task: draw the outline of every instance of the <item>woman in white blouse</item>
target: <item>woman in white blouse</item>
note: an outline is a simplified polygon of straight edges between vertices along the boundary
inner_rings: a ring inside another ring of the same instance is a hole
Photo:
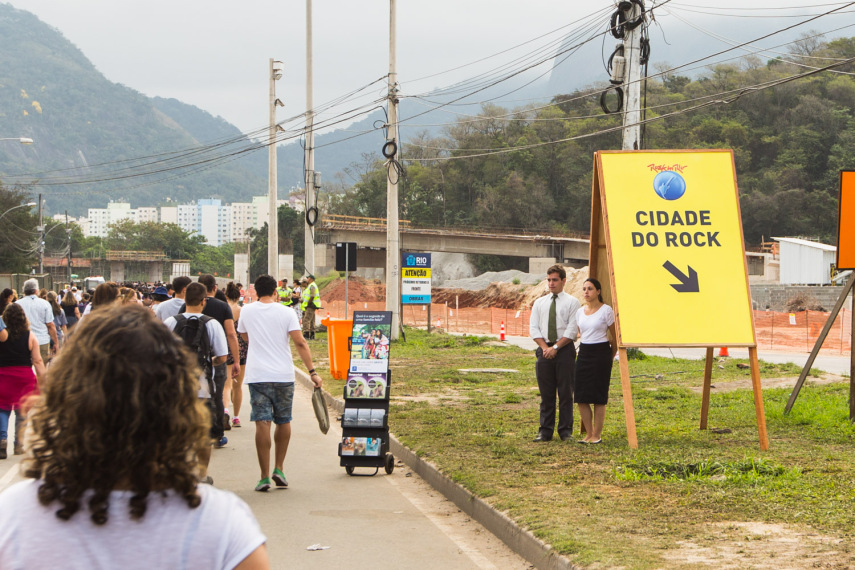
[[[575,313],[581,337],[575,372],[575,397],[586,436],[580,443],[589,444],[599,444],[604,423],[610,380],[612,363],[617,350],[614,313],[611,307],[603,303],[600,281],[590,277],[583,284],[582,293],[586,305]]]

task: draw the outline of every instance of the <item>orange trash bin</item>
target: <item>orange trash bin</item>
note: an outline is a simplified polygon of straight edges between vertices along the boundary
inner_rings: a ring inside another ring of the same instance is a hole
[[[321,320],[321,324],[327,327],[328,335],[328,348],[329,352],[331,376],[335,379],[343,380],[347,378],[350,357],[349,346],[349,342],[352,332],[353,320],[325,318]]]

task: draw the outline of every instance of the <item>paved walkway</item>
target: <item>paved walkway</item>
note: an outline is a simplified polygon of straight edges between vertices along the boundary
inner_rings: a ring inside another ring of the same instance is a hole
[[[339,464],[337,444],[341,437],[341,428],[334,423],[327,435],[320,432],[311,407],[310,392],[298,382],[295,395],[292,439],[285,465],[289,488],[261,494],[253,490],[259,477],[254,442],[254,425],[249,422],[249,410],[242,411],[244,427],[226,432],[230,442],[222,449],[214,450],[210,471],[217,487],[234,492],[249,504],[268,538],[268,549],[273,568],[304,569],[372,568],[519,569],[531,567],[481,526],[467,517],[399,462],[390,477],[382,469],[375,477],[350,477]],[[11,456],[0,462],[0,490],[20,479],[18,468],[20,456]],[[308,552],[307,547],[317,544],[330,548]],[[357,469],[357,473],[369,473],[373,470]]]

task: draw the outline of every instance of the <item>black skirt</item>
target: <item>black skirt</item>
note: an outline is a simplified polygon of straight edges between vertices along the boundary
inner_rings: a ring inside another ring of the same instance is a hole
[[[590,344],[580,344],[576,360],[575,377],[575,388],[574,399],[576,403],[603,405],[607,404],[609,391],[612,362],[611,346],[608,342]]]

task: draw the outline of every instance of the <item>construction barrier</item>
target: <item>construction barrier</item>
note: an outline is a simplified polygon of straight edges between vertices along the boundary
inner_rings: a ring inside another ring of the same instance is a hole
[[[829,316],[828,312],[812,311],[788,313],[754,310],[756,337],[759,349],[810,353]],[[431,304],[430,316],[432,328],[440,321],[445,332],[477,335],[490,334],[499,337],[504,322],[506,336],[529,336],[530,306],[519,309],[489,308],[456,308],[443,304]],[[841,309],[822,347],[822,353],[846,354],[852,350],[851,326],[852,312],[848,309]],[[402,320],[405,326],[428,329],[428,307],[421,305],[404,305],[402,313]],[[356,310],[385,310],[385,302],[351,302],[349,306],[348,317]],[[329,312],[332,318],[345,318],[344,300],[324,304],[324,310]]]

